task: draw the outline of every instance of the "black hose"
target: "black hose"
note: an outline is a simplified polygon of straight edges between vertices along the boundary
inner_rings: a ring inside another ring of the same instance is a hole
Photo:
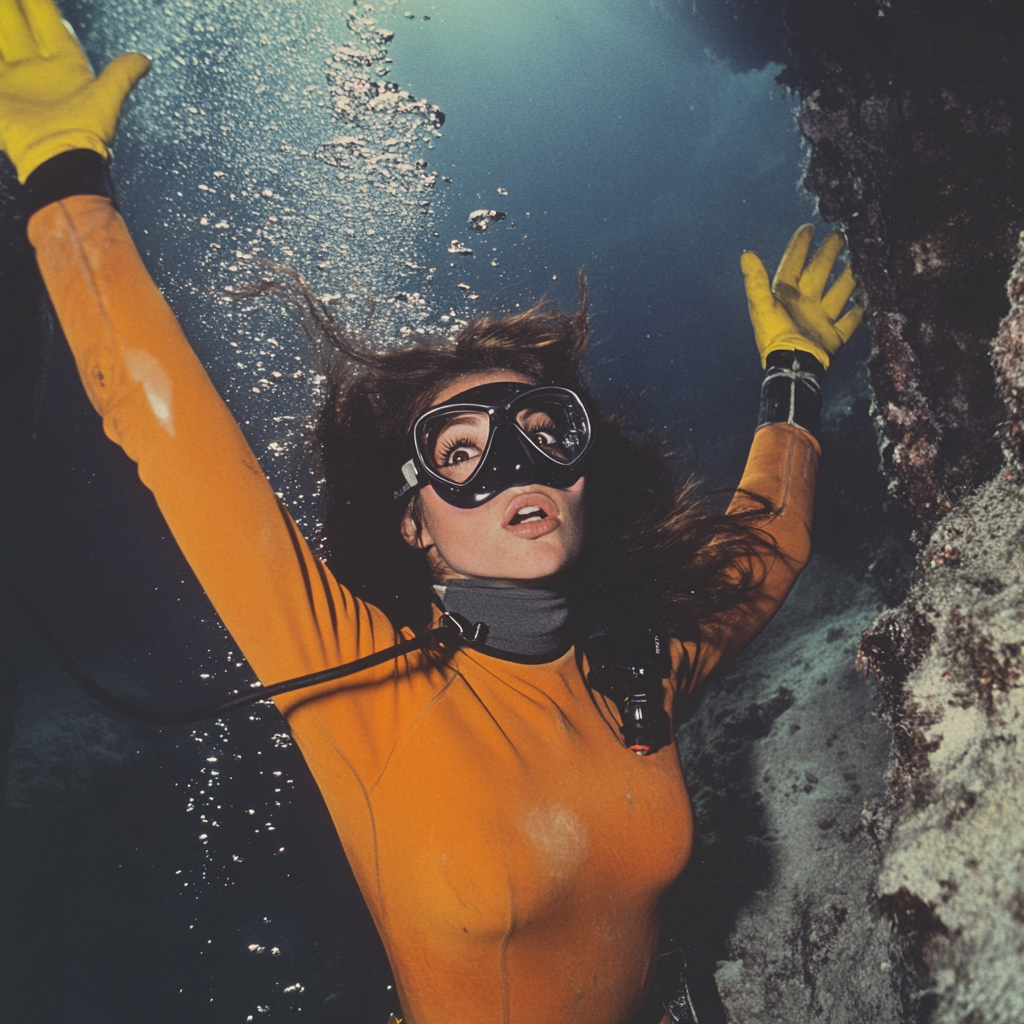
[[[450,613],[445,613],[440,625],[418,637],[400,642],[386,649],[348,663],[262,687],[215,703],[176,711],[162,711],[140,707],[108,691],[92,678],[69,656],[55,639],[19,586],[15,585],[14,589],[24,612],[66,673],[104,707],[118,714],[149,724],[164,725],[192,723],[216,717],[226,712],[262,701],[277,695],[345,677],[394,659],[404,654],[428,647],[443,650],[481,639],[482,627]]]

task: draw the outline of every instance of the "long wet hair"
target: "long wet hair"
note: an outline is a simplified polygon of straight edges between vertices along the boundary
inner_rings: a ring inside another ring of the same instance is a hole
[[[623,415],[600,413],[580,369],[589,336],[586,277],[579,275],[581,303],[573,315],[562,314],[554,303],[542,301],[525,311],[502,317],[482,316],[452,335],[413,334],[401,350],[382,350],[341,323],[296,272],[275,266],[277,277],[234,293],[236,297],[276,293],[298,310],[304,329],[324,363],[325,395],[312,432],[326,499],[324,534],[326,562],[336,577],[357,596],[381,608],[397,627],[425,628],[432,618],[432,576],[425,552],[407,545],[399,530],[407,504],[394,500],[395,480],[411,426],[442,390],[466,375],[497,370],[519,374],[537,385],[557,385],[577,392],[590,412],[596,438],[585,468],[586,531],[582,550],[562,578],[579,631],[628,621],[653,625],[679,638],[693,637],[697,623],[734,608],[748,598],[764,577],[766,556],[775,551],[771,540],[756,527],[772,511],[766,500],[750,494],[745,511],[725,515],[693,480],[678,481],[670,453],[655,435],[632,427]],[[418,496],[413,497],[412,514],[417,519]]]

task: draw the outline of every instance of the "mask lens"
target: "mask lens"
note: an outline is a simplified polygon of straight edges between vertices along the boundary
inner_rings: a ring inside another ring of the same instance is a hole
[[[486,448],[490,429],[490,419],[485,411],[441,411],[435,416],[427,418],[420,424],[418,441],[420,445],[421,456],[430,468],[452,483],[462,483],[468,480],[479,467],[481,458]]]
[[[587,423],[582,407],[567,395],[542,395],[527,396],[523,405],[515,411],[516,423],[534,445],[550,458],[558,462],[569,464],[576,460],[585,448],[589,434]]]

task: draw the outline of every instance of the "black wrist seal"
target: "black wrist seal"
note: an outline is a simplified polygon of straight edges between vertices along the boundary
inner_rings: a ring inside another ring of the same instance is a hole
[[[27,206],[27,213],[29,217],[45,206],[74,195],[95,195],[112,198],[113,193],[106,161],[96,152],[86,149],[76,149],[63,152],[47,160],[33,171],[26,180],[23,193]]]
[[[770,424],[791,424],[817,437],[820,431],[822,400],[821,382],[825,371],[824,366],[810,354],[802,351],[778,350],[767,355],[765,377],[762,385],[758,427]]]

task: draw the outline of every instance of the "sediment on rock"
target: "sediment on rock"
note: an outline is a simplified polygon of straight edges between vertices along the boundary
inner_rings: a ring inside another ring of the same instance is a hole
[[[934,639],[902,685],[902,706],[887,715],[895,731],[906,738],[897,748],[906,794],[882,861],[878,885],[882,909],[890,913],[901,931],[920,945],[931,975],[932,1020],[939,1024],[969,1021],[1010,1023],[1024,1019],[1024,983],[1016,953],[1024,944],[1024,869],[1024,763],[1020,738],[1024,717],[1021,650],[1024,645],[1024,492],[1017,476],[1000,475],[947,515],[927,544],[909,597],[892,618],[926,623]]]
[[[808,567],[774,625],[686,711],[678,742],[698,824],[695,850],[668,916],[679,928],[693,960],[710,960],[728,1024],[784,1024],[821,1019],[837,1024],[896,1024],[911,1019],[918,981],[904,941],[876,910],[874,888],[881,860],[880,840],[888,833],[886,775],[890,747],[888,728],[871,713],[876,702],[870,685],[854,667],[860,629],[879,608],[878,592],[860,565],[821,559]]]
[[[998,390],[1007,399],[1001,436],[1007,461],[995,477],[950,511],[924,545],[907,599],[876,622],[862,640],[862,657],[872,662],[882,692],[897,695],[882,706],[896,737],[899,816],[883,859],[878,884],[881,907],[920,948],[930,973],[929,1020],[942,1024],[966,1021],[1013,1023],[1024,1018],[1024,981],[1017,967],[1017,951],[1024,946],[1024,771],[1020,735],[1024,719],[1024,482],[1021,471],[1020,402],[1024,347],[1024,236],[1008,288],[1011,307],[990,347]],[[885,649],[887,635],[901,641]]]
[[[997,388],[1005,407],[1006,417],[1001,424],[1000,437],[1007,463],[1004,473],[1012,475],[1024,471],[1024,232],[1019,239],[1019,256],[1006,287],[1011,309],[1004,318],[991,348],[991,356],[996,375]]]

